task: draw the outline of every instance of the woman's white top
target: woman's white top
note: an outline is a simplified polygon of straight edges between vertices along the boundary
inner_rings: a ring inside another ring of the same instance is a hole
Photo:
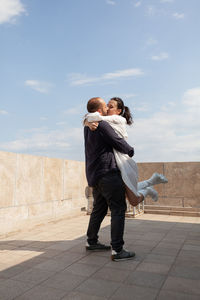
[[[137,196],[139,196],[138,191],[137,193],[138,174],[138,170],[137,165],[134,160],[127,155],[120,152],[114,149],[113,150],[118,168],[120,169],[122,178],[124,182],[133,193]],[[103,120],[109,123],[111,126],[120,137],[126,139],[127,141],[128,136],[126,128],[127,123],[125,118],[119,115],[103,116],[98,113],[100,112],[96,112],[92,113],[89,113],[85,116],[88,122],[92,122],[101,121]]]

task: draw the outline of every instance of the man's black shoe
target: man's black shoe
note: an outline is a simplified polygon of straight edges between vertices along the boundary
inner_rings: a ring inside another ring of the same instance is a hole
[[[133,259],[135,257],[135,253],[133,252],[127,251],[123,249],[119,252],[114,251],[116,250],[112,250],[111,260],[112,259],[114,261],[120,261]]]
[[[86,250],[95,251],[106,251],[111,249],[111,246],[102,244],[98,242],[96,244],[90,245],[87,243],[86,244]]]

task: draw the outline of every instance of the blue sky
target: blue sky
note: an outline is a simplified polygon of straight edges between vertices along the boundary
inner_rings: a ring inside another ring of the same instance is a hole
[[[86,112],[86,103],[91,97],[100,96],[107,102],[112,96],[120,96],[131,110],[134,118],[134,125],[128,129],[129,135],[129,142],[135,149],[135,160],[139,162],[164,161],[200,161],[200,41],[199,37],[200,21],[199,16],[200,0],[58,0],[0,0],[0,80],[1,84],[0,95],[0,150],[5,151],[77,160],[84,160],[82,117]]]

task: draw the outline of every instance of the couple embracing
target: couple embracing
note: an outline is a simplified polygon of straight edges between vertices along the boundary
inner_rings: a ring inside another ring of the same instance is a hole
[[[131,125],[133,121],[129,108],[123,104],[122,99],[116,97],[111,99],[107,105],[102,98],[97,97],[89,100],[87,104],[88,115],[86,115],[84,131],[85,144],[86,176],[88,181],[88,185],[93,188],[93,195],[94,201],[87,232],[87,240],[86,249],[92,251],[112,250],[111,257],[112,261],[117,261],[131,259],[135,256],[134,252],[128,251],[123,248],[124,242],[123,237],[124,231],[126,204],[126,196],[131,205],[135,206],[142,202],[146,196],[150,195],[155,202],[158,198],[158,194],[152,187],[153,184],[166,183],[167,179],[161,174],[155,173],[147,180],[138,183],[138,174],[137,165],[131,157],[134,155],[134,149],[126,142],[127,136],[126,125]],[[102,222],[107,213],[108,206],[111,212],[111,246],[102,244],[98,241],[98,233]]]

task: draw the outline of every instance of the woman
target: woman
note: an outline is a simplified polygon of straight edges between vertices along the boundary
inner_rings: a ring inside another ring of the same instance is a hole
[[[119,152],[113,149],[117,165],[121,172],[121,175],[126,187],[126,194],[129,201],[131,205],[135,206],[142,202],[147,195],[151,196],[154,201],[158,201],[158,194],[151,186],[155,184],[164,183],[168,182],[164,175],[156,173],[153,174],[152,177],[145,181],[138,183],[138,170],[137,165],[134,160],[127,155]],[[115,97],[109,101],[108,105],[108,109],[107,116],[101,116],[98,112],[92,113],[88,113],[86,116],[87,123],[85,124],[94,130],[99,125],[96,122],[103,120],[108,122],[113,128],[120,137],[127,139],[128,137],[126,127],[126,125],[131,125],[133,122],[131,114],[129,108],[125,106],[121,98]]]

